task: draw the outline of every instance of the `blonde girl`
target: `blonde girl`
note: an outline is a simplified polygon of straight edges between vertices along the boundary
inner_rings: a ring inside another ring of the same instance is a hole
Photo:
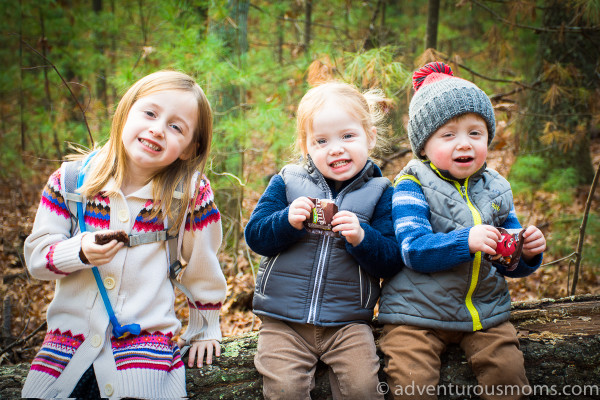
[[[246,241],[252,250],[263,256],[258,272],[253,305],[254,311],[262,320],[255,365],[263,377],[263,395],[269,399],[310,399],[316,364],[320,360],[329,366],[331,386],[334,398],[354,399],[383,398],[377,391],[379,362],[370,325],[379,294],[379,276],[392,276],[402,267],[399,249],[395,242],[391,216],[391,202],[392,188],[375,163],[368,158],[377,143],[377,126],[381,119],[378,104],[386,100],[377,91],[364,95],[351,85],[339,82],[328,82],[309,90],[299,104],[297,118],[297,146],[303,157],[302,163],[286,165],[270,182],[255,208],[245,229]],[[333,235],[328,232],[307,231],[304,224],[315,206],[315,199],[334,201],[338,209],[331,222]]]
[[[72,218],[65,189],[66,162],[51,176],[43,192],[31,235],[25,241],[25,260],[32,277],[44,280],[56,280],[55,295],[47,310],[48,331],[41,348],[33,362],[22,392],[23,397],[148,398],[186,397],[185,372],[179,346],[171,339],[180,333],[181,325],[174,311],[175,294],[169,278],[168,244],[161,240],[129,247],[117,239],[105,244],[96,244],[96,235],[123,230],[130,237],[165,230],[169,237],[178,235],[178,260],[187,265],[180,278],[193,297],[189,299],[190,319],[180,344],[191,343],[189,366],[212,362],[212,357],[220,352],[219,310],[225,297],[226,285],[217,257],[222,237],[220,217],[210,185],[202,171],[209,153],[212,134],[212,111],[203,91],[189,75],[172,71],[160,71],[139,79],[125,94],[116,109],[108,142],[92,154],[84,155],[87,167],[79,192],[84,196],[83,229]],[[107,309],[112,308],[119,323],[137,326],[140,333],[116,338]],[[97,267],[103,287],[99,288],[90,269]],[[101,295],[104,290],[111,306],[105,306]],[[183,188],[180,200],[176,198],[176,187]]]

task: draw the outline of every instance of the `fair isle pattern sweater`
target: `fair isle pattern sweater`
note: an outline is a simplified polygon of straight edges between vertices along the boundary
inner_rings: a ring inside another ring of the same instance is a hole
[[[79,257],[82,235],[78,233],[71,237],[71,221],[65,201],[63,167],[52,175],[43,191],[32,232],[25,242],[25,258],[29,272],[37,279],[56,280],[55,295],[47,311],[48,330],[42,347],[33,362],[22,393],[23,397],[68,397],[85,370],[93,364],[102,397],[118,398],[123,397],[162,398],[185,397],[185,372],[179,349],[171,339],[180,332],[181,324],[177,319],[174,308],[175,293],[168,277],[168,254],[165,241],[120,249],[111,262],[98,267],[110,300],[120,324],[139,323],[142,330],[140,335],[118,339],[112,336],[109,320],[89,265],[83,263]],[[226,295],[226,282],[216,256],[222,239],[220,215],[208,180],[198,174],[194,177],[199,193],[196,202],[190,205],[181,240],[180,259],[188,264],[180,278],[195,298],[189,302],[190,314],[188,327],[181,337],[186,340],[221,339],[219,312]],[[152,182],[126,197],[120,190],[116,195],[102,196],[105,191],[86,201],[84,216],[88,231],[124,229],[128,234],[134,234],[163,230],[166,224],[162,215],[150,219],[152,206]],[[115,184],[111,180],[104,189]]]

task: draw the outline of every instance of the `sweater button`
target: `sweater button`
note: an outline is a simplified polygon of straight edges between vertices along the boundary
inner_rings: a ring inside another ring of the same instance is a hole
[[[118,211],[118,218],[120,221],[124,223],[128,221],[129,219],[129,214],[128,210],[122,209]]]
[[[98,335],[94,335],[91,339],[91,345],[94,347],[99,347],[101,344],[102,340],[100,336]]]
[[[114,392],[114,389],[112,385],[110,384],[106,384],[104,388],[105,393],[107,396],[111,396]]]
[[[104,284],[105,288],[109,290],[113,289],[115,286],[115,279],[111,277],[107,277],[106,279],[105,277]]]

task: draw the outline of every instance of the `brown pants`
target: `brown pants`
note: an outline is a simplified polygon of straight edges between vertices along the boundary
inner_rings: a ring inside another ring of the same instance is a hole
[[[255,366],[263,378],[263,394],[266,399],[283,399],[287,400],[310,399],[310,392],[314,387],[314,373],[319,359],[329,366],[332,393],[335,399],[383,399],[382,395],[377,393],[379,363],[371,327],[366,324],[350,324],[340,327],[318,327],[308,324],[289,323],[267,317],[261,317],[262,323],[259,335],[257,353],[255,357]]]
[[[519,399],[522,392],[529,393],[528,388],[522,389],[528,385],[524,367],[524,360],[514,328],[510,322],[506,322],[483,331],[469,332],[461,332],[429,329],[404,325],[386,325],[380,346],[385,356],[385,370],[390,390],[396,399],[437,399],[436,390],[439,381],[441,364],[440,355],[444,352],[446,345],[452,343],[459,344],[465,353],[468,362],[477,378],[479,386],[477,394],[484,399]]]

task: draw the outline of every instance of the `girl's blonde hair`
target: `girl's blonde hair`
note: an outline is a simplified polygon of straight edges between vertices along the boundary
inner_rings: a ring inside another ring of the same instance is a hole
[[[381,89],[371,89],[362,94],[354,85],[336,81],[330,81],[310,89],[302,98],[297,109],[296,140],[296,148],[305,158],[308,152],[306,143],[312,136],[312,131],[314,116],[328,101],[333,101],[346,110],[360,122],[367,135],[378,143],[378,138],[385,129],[383,125],[384,117],[383,108],[392,102],[386,97]],[[371,132],[373,127],[377,128],[377,133]]]
[[[112,176],[117,184],[105,194],[111,195],[122,186],[126,172],[126,154],[122,140],[122,134],[129,112],[136,101],[141,98],[161,91],[178,90],[192,93],[197,101],[197,118],[196,127],[190,144],[195,150],[190,158],[184,160],[178,159],[158,173],[153,178],[153,193],[154,207],[151,214],[151,218],[156,217],[162,209],[170,222],[169,233],[176,234],[179,228],[184,221],[185,213],[178,209],[175,217],[171,212],[174,193],[178,184],[182,181],[184,190],[180,205],[185,210],[193,196],[194,202],[199,192],[190,195],[192,178],[196,171],[202,173],[209,154],[212,137],[212,129],[213,119],[211,107],[203,91],[193,78],[183,73],[174,71],[159,71],[143,77],[131,86],[124,95],[117,106],[112,122],[109,140],[100,148],[95,156],[88,178],[80,189],[81,194],[89,198],[99,193],[107,183]],[[84,158],[84,154],[77,158]]]

